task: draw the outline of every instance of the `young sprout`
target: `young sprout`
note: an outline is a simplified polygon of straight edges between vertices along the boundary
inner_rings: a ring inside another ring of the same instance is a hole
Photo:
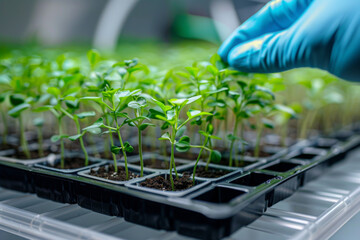
[[[127,113],[123,112],[127,106],[126,101],[129,97],[140,94],[140,90],[136,90],[132,91],[126,90],[122,91],[119,89],[111,89],[102,92],[102,98],[87,98],[96,102],[106,107],[108,113],[112,118],[115,123],[115,127],[111,126],[111,122],[108,118],[105,125],[103,122],[103,118],[101,118],[92,125],[85,128],[82,130],[88,130],[100,128],[104,128],[108,129],[108,134],[112,135],[113,132],[117,133],[120,142],[120,146],[111,145],[111,150],[113,154],[118,154],[122,152],[124,158],[126,175],[126,179],[129,180],[129,174],[128,167],[127,156],[126,152],[133,152],[133,148],[129,142],[124,142],[122,138],[120,130],[124,125],[128,124],[129,117]],[[115,172],[118,172],[116,158],[114,158],[114,164]],[[117,118],[124,118],[124,120],[120,125]]]
[[[134,126],[137,128],[138,132],[138,148],[140,161],[141,169],[141,173],[140,175],[142,178],[143,174],[143,166],[144,168],[142,149],[142,131],[144,131],[147,127],[152,126],[150,127],[155,127],[155,125],[151,123],[145,122],[143,121],[151,121],[149,118],[144,115],[145,113],[145,108],[147,104],[146,98],[140,95],[140,96],[134,95],[136,96],[133,96],[134,100],[128,103],[128,107],[133,109],[135,117],[127,119],[126,121],[130,126]]]
[[[254,113],[258,112],[258,108],[264,108],[268,103],[269,97],[272,101],[275,97],[272,92],[267,89],[257,85],[253,83],[247,83],[243,81],[237,81],[239,88],[239,92],[229,91],[229,97],[233,102],[231,109],[235,117],[234,128],[232,133],[227,135],[227,137],[230,142],[230,149],[229,166],[232,166],[233,162],[234,145],[236,141],[240,141],[243,144],[242,151],[244,151],[244,144],[246,144],[246,140],[242,139],[242,135],[238,138],[238,127],[244,119],[251,117]]]
[[[169,168],[170,172],[169,176],[171,184],[172,190],[175,190],[173,177],[172,175],[172,171],[174,168],[176,178],[178,179],[178,175],[175,164],[174,155],[175,145],[177,142],[175,138],[177,137],[180,130],[184,127],[191,121],[201,116],[211,115],[211,113],[203,112],[196,110],[191,109],[187,111],[187,119],[181,123],[180,118],[180,114],[182,110],[185,106],[190,104],[201,98],[201,96],[197,96],[186,99],[173,99],[169,100],[171,105],[167,105],[153,98],[153,101],[160,107],[161,111],[158,111],[154,109],[149,109],[149,117],[163,121],[164,125],[171,128],[171,133],[167,132],[162,135],[159,139],[160,140],[170,141],[171,147],[170,167]]]
[[[205,137],[205,138],[202,145],[191,145],[190,143],[190,139],[188,136],[184,136],[179,139],[180,140],[176,142],[175,147],[176,145],[176,150],[180,152],[185,152],[192,148],[200,148],[200,150],[196,161],[193,170],[193,175],[192,179],[195,186],[195,179],[197,166],[200,159],[202,155],[203,150],[207,150],[210,154],[209,155],[209,162],[210,160],[216,162],[217,162],[221,160],[221,154],[219,151],[211,149],[207,147],[206,146],[207,143],[209,138],[214,139],[220,140],[222,139],[218,137],[210,134],[208,130],[207,132],[200,130],[199,130],[199,132],[198,133]],[[207,162],[206,169],[207,171],[208,164]]]
[[[43,157],[44,156],[43,145],[43,129],[44,119],[39,117],[37,119],[36,117],[33,121],[34,126],[37,128],[38,146],[38,151],[39,157]]]
[[[8,111],[8,115],[9,115],[14,118],[17,118],[19,122],[20,130],[20,139],[22,150],[27,158],[29,159],[31,157],[30,154],[27,141],[25,135],[25,130],[23,120],[22,112],[30,108],[31,105],[27,102],[26,101],[25,96],[24,96],[20,94],[14,94],[10,95],[10,102],[13,107],[13,108]]]

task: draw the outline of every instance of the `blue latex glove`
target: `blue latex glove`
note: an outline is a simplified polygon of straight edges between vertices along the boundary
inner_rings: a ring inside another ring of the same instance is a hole
[[[249,72],[277,72],[299,67],[314,67],[324,69],[341,78],[353,81],[360,81],[360,0],[276,0],[270,2],[257,13],[245,22],[223,43],[218,52],[223,60],[239,70]]]

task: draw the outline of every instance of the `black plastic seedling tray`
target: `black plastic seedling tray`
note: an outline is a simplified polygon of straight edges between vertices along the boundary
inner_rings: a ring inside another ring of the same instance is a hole
[[[344,158],[348,151],[360,145],[360,139],[358,135],[353,134],[346,138],[342,135],[340,139],[316,139],[303,141],[288,149],[284,155],[272,160],[264,161],[250,169],[237,169],[227,176],[219,179],[196,179],[196,186],[182,192],[175,193],[149,189],[139,186],[139,182],[147,178],[159,175],[167,176],[164,170],[154,170],[150,172],[146,172],[147,176],[122,184],[117,184],[87,177],[85,169],[80,176],[77,172],[68,173],[52,171],[48,169],[6,161],[0,161],[0,186],[24,192],[32,192],[42,197],[61,202],[76,203],[85,208],[108,215],[117,216],[123,216],[126,220],[146,226],[158,229],[173,230],[184,235],[204,239],[219,239],[229,235],[241,227],[250,223],[266,211],[268,207],[290,196],[300,187],[309,181],[319,176],[330,166]],[[186,165],[185,170],[192,165]]]

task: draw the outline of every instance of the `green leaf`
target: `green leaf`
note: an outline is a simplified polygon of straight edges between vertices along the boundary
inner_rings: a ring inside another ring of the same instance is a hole
[[[273,107],[273,109],[284,113],[287,113],[293,117],[296,117],[297,115],[295,111],[291,108],[284,105],[279,104],[275,104]]]
[[[222,157],[221,153],[217,150],[212,150],[210,157],[211,161],[211,162],[218,163],[220,162]]]
[[[99,118],[98,120],[91,125],[85,128],[83,128],[83,131],[89,131],[90,129],[94,129],[103,127],[105,126],[103,122],[103,118]]]
[[[200,95],[196,96],[186,99],[188,100],[188,102],[187,100],[186,105],[188,105],[200,99],[201,98],[203,97]]]
[[[210,72],[213,76],[217,76],[219,72],[219,71],[216,67],[212,65],[208,65],[206,68],[208,72]]]
[[[39,113],[37,112],[43,112],[51,110],[49,109],[53,109],[55,108],[51,105],[47,105],[43,106],[36,108],[31,111]]]
[[[9,98],[11,105],[15,106],[25,103],[25,96],[24,96],[21,94],[14,94],[10,95],[10,98]]]
[[[47,93],[51,94],[52,95],[57,98],[59,98],[61,95],[61,93],[59,89],[55,87],[50,87],[47,89]]]
[[[88,111],[90,112],[83,112],[78,114],[74,114],[80,119],[83,119],[87,117],[92,117],[96,115],[97,114],[93,111]]]
[[[207,105],[210,107],[214,107],[225,108],[226,106],[226,102],[224,100],[220,99],[219,100],[215,100],[208,103]]]
[[[65,139],[69,137],[68,135],[53,135],[51,138],[51,142],[56,142],[62,139]]]
[[[37,127],[42,127],[44,123],[44,119],[39,117],[37,119],[36,117],[33,121],[33,124]]]
[[[93,49],[88,51],[87,56],[89,62],[92,67],[93,67],[99,62],[101,58],[100,54],[97,50]]]
[[[126,141],[124,144],[124,148],[126,152],[130,153],[134,151],[134,149],[130,144],[130,143]]]
[[[204,115],[208,116],[212,115],[212,113],[206,112],[202,112],[198,110],[194,110],[190,109],[189,110],[187,113],[188,119],[190,120],[200,116],[206,116]]]
[[[114,154],[119,154],[122,148],[120,147],[115,146],[111,146],[111,152]]]
[[[190,138],[188,136],[184,136],[180,138],[179,141],[176,142],[175,146],[177,151],[180,152],[184,152],[188,151],[191,147],[190,146]]]
[[[66,106],[71,109],[78,109],[79,107],[79,100],[77,99],[75,100],[66,100],[65,103]]]
[[[271,99],[275,99],[275,96],[273,92],[266,88],[256,85],[255,88],[256,91],[258,91],[268,94],[273,98]]]
[[[128,105],[128,107],[135,109],[139,109],[145,107],[146,105],[146,99],[143,97],[139,97],[137,100],[129,102]]]
[[[151,127],[156,127],[156,125],[154,124],[148,123],[144,123],[139,126],[140,131],[144,131],[146,128],[150,126]]]
[[[71,136],[68,137],[69,140],[74,141],[78,139],[83,136],[84,132],[83,134],[79,134]]]
[[[166,140],[171,141],[171,140],[170,136],[168,132],[164,133],[159,139],[160,140]]]
[[[95,135],[101,134],[102,132],[100,128],[93,128],[89,129],[85,132],[88,132]]]
[[[1,74],[0,77],[0,84],[6,85],[10,85],[11,80],[9,76],[6,74]]]
[[[186,70],[195,78],[196,78],[199,71],[199,69],[195,67],[185,67]]]
[[[271,120],[264,118],[263,117],[262,122],[264,126],[265,127],[270,129],[274,129],[275,128],[274,124]]]
[[[175,138],[177,138],[182,137],[185,132],[187,129],[187,127],[185,126],[181,127],[176,133]]]
[[[208,92],[208,94],[214,94],[227,91],[230,90],[226,87],[222,87],[224,88],[217,89],[213,91]]]
[[[10,110],[8,111],[8,115],[10,115],[10,116],[15,118],[19,117],[20,113],[29,108],[30,108],[30,104],[26,103],[24,103],[19,105],[18,105]]]
[[[158,100],[154,98],[150,98],[154,101],[154,103],[160,107],[163,112],[164,113],[165,113],[172,108],[170,107],[172,106],[168,106],[164,104]]]

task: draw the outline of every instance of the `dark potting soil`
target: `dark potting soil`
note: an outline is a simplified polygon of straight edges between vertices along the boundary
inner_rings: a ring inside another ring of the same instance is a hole
[[[157,177],[147,179],[143,182],[140,183],[141,186],[165,191],[172,191],[170,179],[166,179],[162,176],[155,176]],[[173,179],[174,181],[174,187],[175,191],[179,191],[188,189],[194,186],[192,180],[189,175],[184,174],[183,176],[176,179],[175,175]]]
[[[64,167],[63,169],[73,169],[85,167],[85,159],[83,158],[78,158],[74,157],[76,158],[65,158]],[[54,168],[62,169],[60,161],[59,162],[55,164]],[[88,163],[91,164],[91,162]]]
[[[155,169],[169,169],[169,161],[160,160],[156,159],[148,159],[144,160],[144,167]],[[175,162],[175,166],[179,166],[184,165],[181,163]],[[133,164],[138,165],[140,166],[140,161],[138,161]]]
[[[15,158],[17,159],[26,161],[27,160],[39,159],[40,158],[45,157],[52,153],[53,152],[47,151],[43,151],[43,155],[41,157],[40,155],[38,151],[39,150],[33,150],[35,151],[30,151],[30,158],[27,158],[24,152],[22,152],[16,151],[15,154],[14,154],[10,156],[5,156],[8,157]]]
[[[111,165],[107,168],[104,166],[99,167],[99,168],[97,171],[93,169],[91,169],[90,174],[92,176],[94,176],[110,180],[119,181],[125,181],[130,180],[136,178],[137,178],[141,175],[138,175],[130,171],[128,171],[129,177],[129,179],[126,179],[126,172],[124,167],[120,166],[117,167],[118,171],[116,173],[115,171],[115,167],[112,165]]]
[[[5,150],[13,149],[17,149],[17,146],[16,146],[9,144],[1,144],[0,147],[0,151]]]
[[[211,178],[218,178],[223,176],[231,172],[233,172],[232,171],[221,169],[213,168],[209,167],[207,171],[206,168],[202,166],[198,166],[196,170],[196,177]]]

